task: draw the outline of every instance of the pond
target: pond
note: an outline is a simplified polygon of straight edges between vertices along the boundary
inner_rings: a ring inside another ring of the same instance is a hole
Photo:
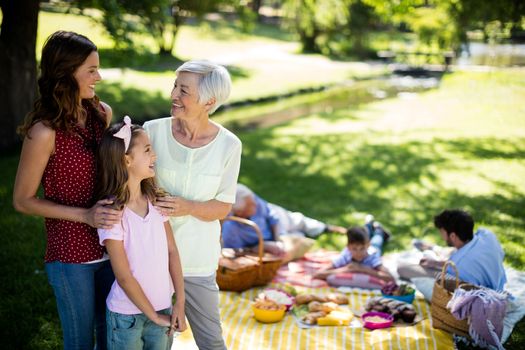
[[[301,94],[290,97],[277,98],[273,101],[246,106],[225,108],[214,117],[216,121],[233,130],[246,130],[277,125],[300,117],[318,113],[329,112],[343,108],[352,108],[361,104],[393,97],[412,98],[416,93],[438,87],[442,72],[437,72],[426,74],[419,72],[417,77],[405,75],[393,75],[369,80],[351,81],[325,88],[317,92]]]
[[[457,59],[455,63],[460,66],[477,65],[496,66],[500,67],[519,66],[525,66],[525,44],[491,44],[475,42],[469,44],[470,56],[464,49],[461,54]]]

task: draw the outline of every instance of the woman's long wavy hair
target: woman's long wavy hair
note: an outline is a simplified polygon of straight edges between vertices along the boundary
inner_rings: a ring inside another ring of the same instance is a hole
[[[19,126],[18,132],[22,137],[26,136],[33,125],[40,121],[54,130],[63,130],[71,133],[80,116],[85,115],[88,111],[105,123],[105,117],[100,110],[100,103],[98,97],[82,100],[82,104],[79,104],[80,90],[74,74],[92,52],[97,51],[96,45],[84,36],[73,32],[63,31],[57,31],[48,38],[43,48],[40,65],[40,76],[38,80],[39,96],[35,102],[32,110],[27,115],[23,124]]]
[[[113,207],[117,209],[121,209],[129,202],[130,194],[128,184],[129,175],[126,163],[125,155],[130,153],[135,145],[136,135],[141,132],[145,132],[141,126],[134,124],[131,125],[131,138],[127,153],[125,150],[125,145],[123,140],[113,135],[119,131],[125,124],[121,122],[113,125],[106,129],[103,135],[98,152],[98,177],[96,185],[95,194],[97,200],[108,198],[114,199]],[[141,192],[147,196],[149,200],[154,201],[156,197],[157,185],[154,177],[141,180]]]

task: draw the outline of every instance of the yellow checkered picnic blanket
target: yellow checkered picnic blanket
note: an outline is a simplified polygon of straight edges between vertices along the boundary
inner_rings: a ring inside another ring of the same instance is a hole
[[[316,327],[308,329],[302,329],[298,327],[296,320],[289,312],[281,322],[270,324],[259,323],[254,319],[250,303],[263,288],[254,288],[242,293],[228,292],[220,292],[220,305],[223,334],[227,348],[231,350],[240,349],[260,350],[275,349],[333,349],[415,349],[419,350],[442,349],[453,349],[452,335],[431,327],[430,316],[430,305],[421,298],[416,298],[414,305],[416,310],[423,320],[415,325],[411,326],[403,326],[371,331],[362,327],[343,326],[339,327]],[[354,310],[363,310],[368,297],[380,295],[380,291],[372,291],[360,289],[354,289],[348,294],[349,300],[349,309]],[[194,349],[193,340],[190,330],[178,337],[172,349]],[[298,291],[304,293],[327,294],[336,290],[332,288],[318,288],[314,289],[297,287]]]

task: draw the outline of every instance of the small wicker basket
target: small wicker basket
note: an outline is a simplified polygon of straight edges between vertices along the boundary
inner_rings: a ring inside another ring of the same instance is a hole
[[[447,304],[451,299],[455,290],[460,286],[464,289],[475,289],[479,287],[464,282],[460,282],[457,268],[452,261],[447,261],[444,265],[440,274],[438,275],[434,284],[431,302],[431,314],[433,327],[444,330],[451,333],[467,337],[469,337],[469,325],[467,319],[461,320],[456,319],[447,308]],[[455,273],[455,279],[446,278],[446,273],[448,264],[452,267]]]
[[[251,253],[247,253],[233,257],[228,257],[222,256],[219,261],[219,266],[216,279],[220,290],[241,292],[255,286],[260,286],[268,284],[273,278],[282,263],[282,259],[264,252],[264,243],[262,233],[257,224],[250,220],[234,216],[229,216],[224,219],[238,222],[252,227],[255,231],[258,237],[259,241],[257,254]]]

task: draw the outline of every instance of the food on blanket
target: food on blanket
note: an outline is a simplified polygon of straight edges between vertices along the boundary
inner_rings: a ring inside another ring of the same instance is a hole
[[[296,296],[296,302],[298,305],[307,304],[311,302],[312,301],[325,302],[327,301],[326,297],[312,294],[301,294]]]
[[[414,299],[415,293],[415,289],[406,283],[402,283],[398,285],[393,281],[386,284],[381,290],[383,296],[393,299],[406,302],[408,303],[412,303]]]
[[[365,321],[370,322],[379,323],[388,322],[389,320],[379,316],[371,316],[364,318]]]
[[[338,304],[340,305],[349,303],[349,300],[347,296],[343,294],[339,293],[331,293],[327,295],[327,301],[333,302]]]
[[[308,303],[308,308],[309,312],[311,312],[322,311],[322,304],[320,302],[316,301],[310,301],[312,302]]]
[[[321,303],[317,301],[312,301],[308,304],[308,308],[310,312],[323,311],[328,313],[332,311],[337,309],[338,305],[338,304],[331,302],[327,302]]]
[[[260,298],[264,298],[272,300],[279,304],[287,306],[286,307],[287,312],[293,306],[295,302],[295,298],[291,295],[284,291],[280,289],[273,288],[269,288],[267,289],[266,289],[261,293],[259,295]]]
[[[336,310],[338,308],[338,304],[337,304],[333,302],[326,302],[321,304],[322,310],[326,312],[330,312]]]
[[[256,299],[252,305],[256,308],[258,309],[265,310],[286,310],[286,306],[278,303],[273,300],[267,298],[263,295],[259,295]]]
[[[391,326],[394,320],[393,316],[387,313],[377,312],[368,312],[362,315],[362,319],[364,323],[364,327],[371,329],[377,329],[386,328]]]
[[[383,312],[389,314],[393,316],[394,320],[400,319],[407,323],[412,323],[414,320],[417,314],[413,306],[413,305],[400,301],[383,297],[373,297],[368,300],[365,309],[368,311],[372,311]]]
[[[331,293],[325,296],[313,294],[300,294],[296,296],[295,300],[298,305],[307,304],[313,301],[322,302],[320,303],[327,302],[332,302],[340,305],[344,304],[348,304],[348,298],[346,295],[339,293]]]
[[[343,311],[341,310],[335,310],[324,316],[317,319],[317,324],[320,326],[349,326],[350,322],[353,317],[353,313],[348,310]]]
[[[302,319],[303,322],[310,325],[314,325],[317,324],[317,320],[321,317],[323,317],[327,315],[327,313],[323,311],[319,311],[315,312],[311,312],[305,315]]]
[[[280,305],[273,302],[274,304],[271,309],[267,309],[268,305],[269,305],[269,301],[265,301],[261,303],[256,302],[252,304],[252,311],[253,309],[255,319],[260,322],[265,323],[272,323],[280,321],[283,319],[286,311],[286,307],[284,305]],[[263,308],[259,307],[262,306]],[[277,309],[274,308],[277,307]]]

